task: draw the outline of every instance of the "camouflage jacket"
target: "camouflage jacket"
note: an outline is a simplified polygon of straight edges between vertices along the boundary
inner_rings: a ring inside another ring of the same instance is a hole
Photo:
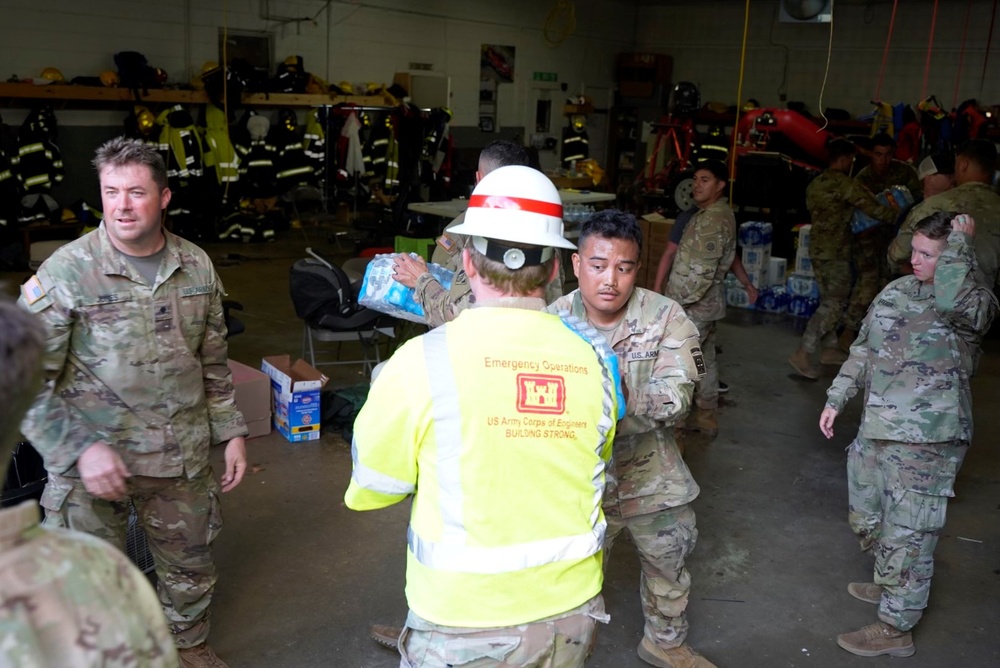
[[[726,199],[721,199],[705,209],[699,210],[685,227],[667,284],[665,294],[682,305],[687,314],[702,321],[721,320],[725,315],[725,290],[723,282],[735,256],[736,248],[736,226],[734,216]]]
[[[146,578],[124,555],[102,539],[78,532],[45,528],[39,526],[39,507],[33,500],[0,512],[0,666],[23,668],[73,667],[82,668],[177,668],[179,660],[158,599]]]
[[[888,254],[889,262],[901,272],[909,262],[912,249],[913,228],[917,222],[936,212],[942,211],[968,214],[976,221],[975,251],[978,268],[977,276],[982,284],[993,290],[1000,288],[999,276],[1000,268],[1000,196],[987,184],[972,181],[926,199],[911,210],[889,248]]]
[[[922,184],[918,177],[915,169],[907,163],[897,160],[892,160],[885,175],[880,176],[868,165],[854,177],[873,194],[877,194],[892,186],[905,186],[913,196],[914,200],[920,200],[922,196]]]
[[[99,439],[115,448],[131,474],[156,477],[195,476],[208,464],[209,446],[248,433],[243,417],[236,407],[227,356],[226,330],[222,306],[223,287],[207,255],[196,246],[166,231],[166,248],[155,284],[148,286],[136,269],[114,249],[103,226],[56,251],[22,290],[20,304],[40,317],[47,327],[47,346],[44,361],[46,382],[21,428],[43,457],[48,471],[77,477],[75,465],[81,452]]]
[[[847,360],[829,389],[827,405],[841,412],[847,401],[863,386],[865,391],[865,407],[859,435],[866,438],[915,443],[955,441],[972,442],[972,420],[970,378],[976,366],[981,338],[989,328],[997,308],[996,297],[974,279],[975,258],[969,237],[959,232],[951,232],[945,252],[939,258],[932,284],[921,283],[915,276],[907,276],[890,283],[873,302]]]
[[[872,194],[857,180],[835,170],[827,169],[816,177],[807,187],[806,202],[810,214],[812,225],[810,236],[809,255],[812,260],[850,260],[852,238],[851,217],[855,208],[876,219],[887,224],[895,223],[897,213],[892,208],[880,205]]]
[[[605,511],[631,517],[685,504],[696,498],[700,490],[679,452],[673,434],[673,425],[689,411],[695,383],[705,372],[697,329],[676,301],[637,287],[628,301],[625,317],[612,335],[610,342],[619,359],[624,384],[629,392],[625,416],[618,424],[605,500]],[[585,308],[578,290],[559,299],[547,308],[552,314],[567,310],[581,319],[586,319]]]

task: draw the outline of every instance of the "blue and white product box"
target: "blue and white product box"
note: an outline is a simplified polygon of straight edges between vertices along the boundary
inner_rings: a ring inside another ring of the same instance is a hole
[[[799,225],[798,234],[796,245],[797,254],[803,254],[807,256],[810,243],[811,228],[811,224]]]
[[[820,301],[816,298],[797,295],[791,295],[789,301],[787,309],[788,313],[796,317],[802,317],[806,318],[811,317],[813,313],[817,310]]]
[[[764,288],[760,293],[757,304],[757,310],[760,310],[771,313],[786,313],[790,300],[790,296],[787,292],[784,286],[773,286]]]
[[[814,276],[814,270],[809,256],[801,253],[797,253],[796,260],[793,273],[810,277]]]
[[[768,265],[761,268],[755,268],[745,267],[746,272],[751,282],[758,290],[766,287],[770,285],[769,269]],[[737,286],[739,289],[743,289],[742,285],[737,280]]]
[[[787,259],[772,257],[769,263],[767,281],[767,285],[779,285],[784,286],[786,282],[787,266]]]
[[[743,247],[760,247],[765,246],[771,248],[773,232],[772,224],[767,222],[751,221],[740,224],[738,231],[739,244]]]
[[[792,273],[788,278],[786,285],[787,292],[791,295],[819,299],[820,295],[818,284],[815,279],[811,276],[796,273]]]
[[[771,249],[769,245],[768,246],[748,247],[744,246],[742,249],[742,263],[747,270],[754,269],[767,269],[769,265],[771,256]]]
[[[321,390],[330,379],[300,358],[292,364],[289,354],[264,357],[261,370],[271,379],[273,423],[276,429],[290,442],[295,442],[319,440],[321,423]]]
[[[426,323],[424,309],[414,298],[414,289],[397,282],[394,277],[394,269],[393,254],[381,254],[374,257],[367,267],[363,280],[358,304],[394,317],[420,323]],[[450,289],[455,273],[434,263],[427,263],[428,270],[441,284],[446,291]],[[416,254],[410,253],[411,257],[418,258]]]

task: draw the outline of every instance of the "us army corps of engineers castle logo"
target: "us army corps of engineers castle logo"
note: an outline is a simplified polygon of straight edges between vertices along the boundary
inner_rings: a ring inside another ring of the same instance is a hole
[[[565,379],[561,376],[541,374],[518,374],[516,378],[518,390],[517,411],[523,413],[552,414],[563,414],[566,408]]]

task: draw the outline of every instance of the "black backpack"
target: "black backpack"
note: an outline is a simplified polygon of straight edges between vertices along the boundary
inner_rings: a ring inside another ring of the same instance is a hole
[[[148,94],[148,88],[157,86],[155,75],[155,69],[149,66],[146,58],[141,52],[127,51],[114,53],[114,59],[118,72],[120,86],[132,90],[138,100],[139,98],[138,90],[143,90],[143,94]]]
[[[314,326],[337,330],[357,329],[380,317],[380,313],[358,305],[356,292],[345,272],[311,248],[305,250],[311,256],[296,261],[290,269],[290,295],[297,316]]]

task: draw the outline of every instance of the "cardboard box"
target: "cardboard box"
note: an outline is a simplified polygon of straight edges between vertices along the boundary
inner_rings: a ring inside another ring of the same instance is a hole
[[[747,271],[756,270],[762,270],[766,272],[770,264],[771,254],[771,249],[769,245],[765,247],[742,247],[742,263]]]
[[[289,442],[311,441],[320,439],[321,405],[320,399],[321,389],[328,383],[329,378],[301,359],[292,363],[289,355],[278,355],[263,358],[262,370],[271,380],[273,421],[276,428]]]
[[[640,227],[643,243],[640,253],[640,267],[639,265],[635,286],[650,289],[655,278],[655,265],[650,273],[650,262],[649,243],[651,222],[641,217],[638,222]]]
[[[747,275],[753,285],[759,290],[770,286],[771,284],[769,277],[769,266],[765,266],[761,268],[753,268],[745,267]],[[743,289],[741,285],[740,289]]]
[[[811,230],[811,224],[800,225],[798,229],[798,235],[796,239],[796,249],[798,253],[804,253],[808,256],[808,250],[810,242]]]
[[[644,214],[640,219],[640,226],[643,232],[643,249],[642,254],[645,258],[646,268],[646,287],[652,289],[660,259],[667,247],[674,223],[674,219],[667,218],[657,213]]]
[[[580,176],[572,177],[566,176],[548,175],[549,178],[557,188],[562,190],[567,189],[577,189],[588,190],[594,188],[595,186],[592,178],[587,176]]]
[[[243,415],[249,431],[247,438],[253,438],[270,434],[271,430],[271,385],[270,380],[266,374],[258,370],[233,360],[228,360],[228,365],[232,374],[232,381],[235,391],[235,399],[237,407]]]
[[[784,258],[771,257],[770,260],[768,274],[768,285],[785,285],[787,274],[787,260]]]
[[[811,262],[811,260],[807,253],[799,250],[796,255],[795,267],[794,268],[794,273],[803,275],[814,276],[814,271]]]

